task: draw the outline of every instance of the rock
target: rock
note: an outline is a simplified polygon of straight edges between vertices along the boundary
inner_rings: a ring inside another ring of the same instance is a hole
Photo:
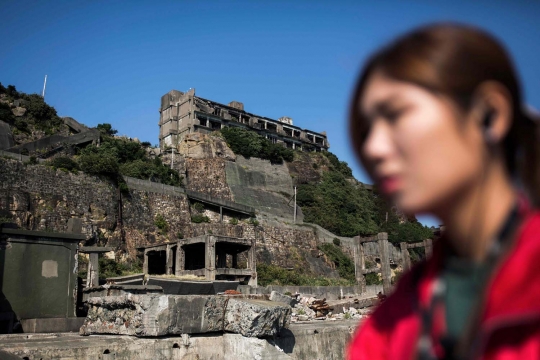
[[[27,111],[26,108],[20,107],[16,107],[12,109],[13,116],[14,115],[18,117],[24,116],[24,115],[26,112]]]
[[[285,303],[286,304],[292,307],[293,307],[300,302],[296,299],[291,297],[277,292],[276,291],[272,291],[269,298],[270,301],[279,302]]]
[[[275,335],[289,324],[291,310],[289,306],[278,304],[264,300],[251,300],[240,298],[230,298],[222,296],[174,295],[146,294],[141,295],[128,294],[119,296],[96,297],[88,299],[89,311],[84,323],[80,330],[80,335],[103,334],[117,334],[150,337],[169,335],[202,333],[228,331],[250,337],[262,337]]]
[[[259,300],[232,298],[227,303],[225,315],[224,330],[228,332],[237,333],[249,337],[256,337],[275,336],[282,328],[286,328],[290,322],[291,307],[264,300]]]
[[[211,136],[200,133],[192,133],[190,134],[186,134],[183,140],[178,146],[178,150],[185,158],[198,159],[221,158],[228,160],[235,161],[236,156],[221,137]]]
[[[310,318],[306,315],[298,315],[298,321],[308,321],[309,319]]]
[[[14,140],[9,124],[6,123],[2,121],[0,121],[0,150],[7,149],[15,145]]]

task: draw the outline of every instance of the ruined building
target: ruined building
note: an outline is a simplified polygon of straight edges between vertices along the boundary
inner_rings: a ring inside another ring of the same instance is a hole
[[[185,93],[176,90],[172,90],[161,97],[160,117],[159,124],[160,129],[159,142],[161,148],[178,145],[183,139],[186,134],[197,132],[209,133],[227,126],[241,127],[255,131],[274,143],[280,143],[289,148],[307,151],[323,151],[329,148],[326,132],[319,133],[294,126],[291,117],[282,117],[276,120],[246,112],[242,103],[233,101],[226,105],[195,96],[195,88]]]

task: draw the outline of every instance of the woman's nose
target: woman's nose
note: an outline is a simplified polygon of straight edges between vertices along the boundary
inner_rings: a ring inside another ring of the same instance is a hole
[[[384,121],[374,121],[363,146],[363,156],[365,160],[374,163],[378,163],[388,158],[392,154],[393,148],[393,143],[390,128]]]

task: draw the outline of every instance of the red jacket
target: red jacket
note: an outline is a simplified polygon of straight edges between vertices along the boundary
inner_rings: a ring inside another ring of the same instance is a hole
[[[513,248],[506,257],[495,270],[487,286],[477,345],[473,354],[474,359],[504,360],[515,359],[540,359],[540,212],[534,212],[526,216],[518,232]],[[430,304],[432,284],[442,265],[442,252],[439,246],[434,251],[433,257],[423,264],[420,274],[414,279],[414,269],[403,276],[399,282],[395,291],[360,327],[349,345],[348,356],[350,360],[415,359],[417,343],[421,328],[421,322],[417,308]],[[434,315],[433,339],[437,339],[444,331],[444,312]]]

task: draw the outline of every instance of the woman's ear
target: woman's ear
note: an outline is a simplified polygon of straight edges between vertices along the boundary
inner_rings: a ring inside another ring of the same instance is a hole
[[[513,106],[510,95],[505,87],[499,83],[494,81],[489,81],[481,84],[475,92],[474,101],[475,112],[479,115],[478,121],[485,139],[488,145],[494,145],[500,143],[507,135],[512,124]]]

